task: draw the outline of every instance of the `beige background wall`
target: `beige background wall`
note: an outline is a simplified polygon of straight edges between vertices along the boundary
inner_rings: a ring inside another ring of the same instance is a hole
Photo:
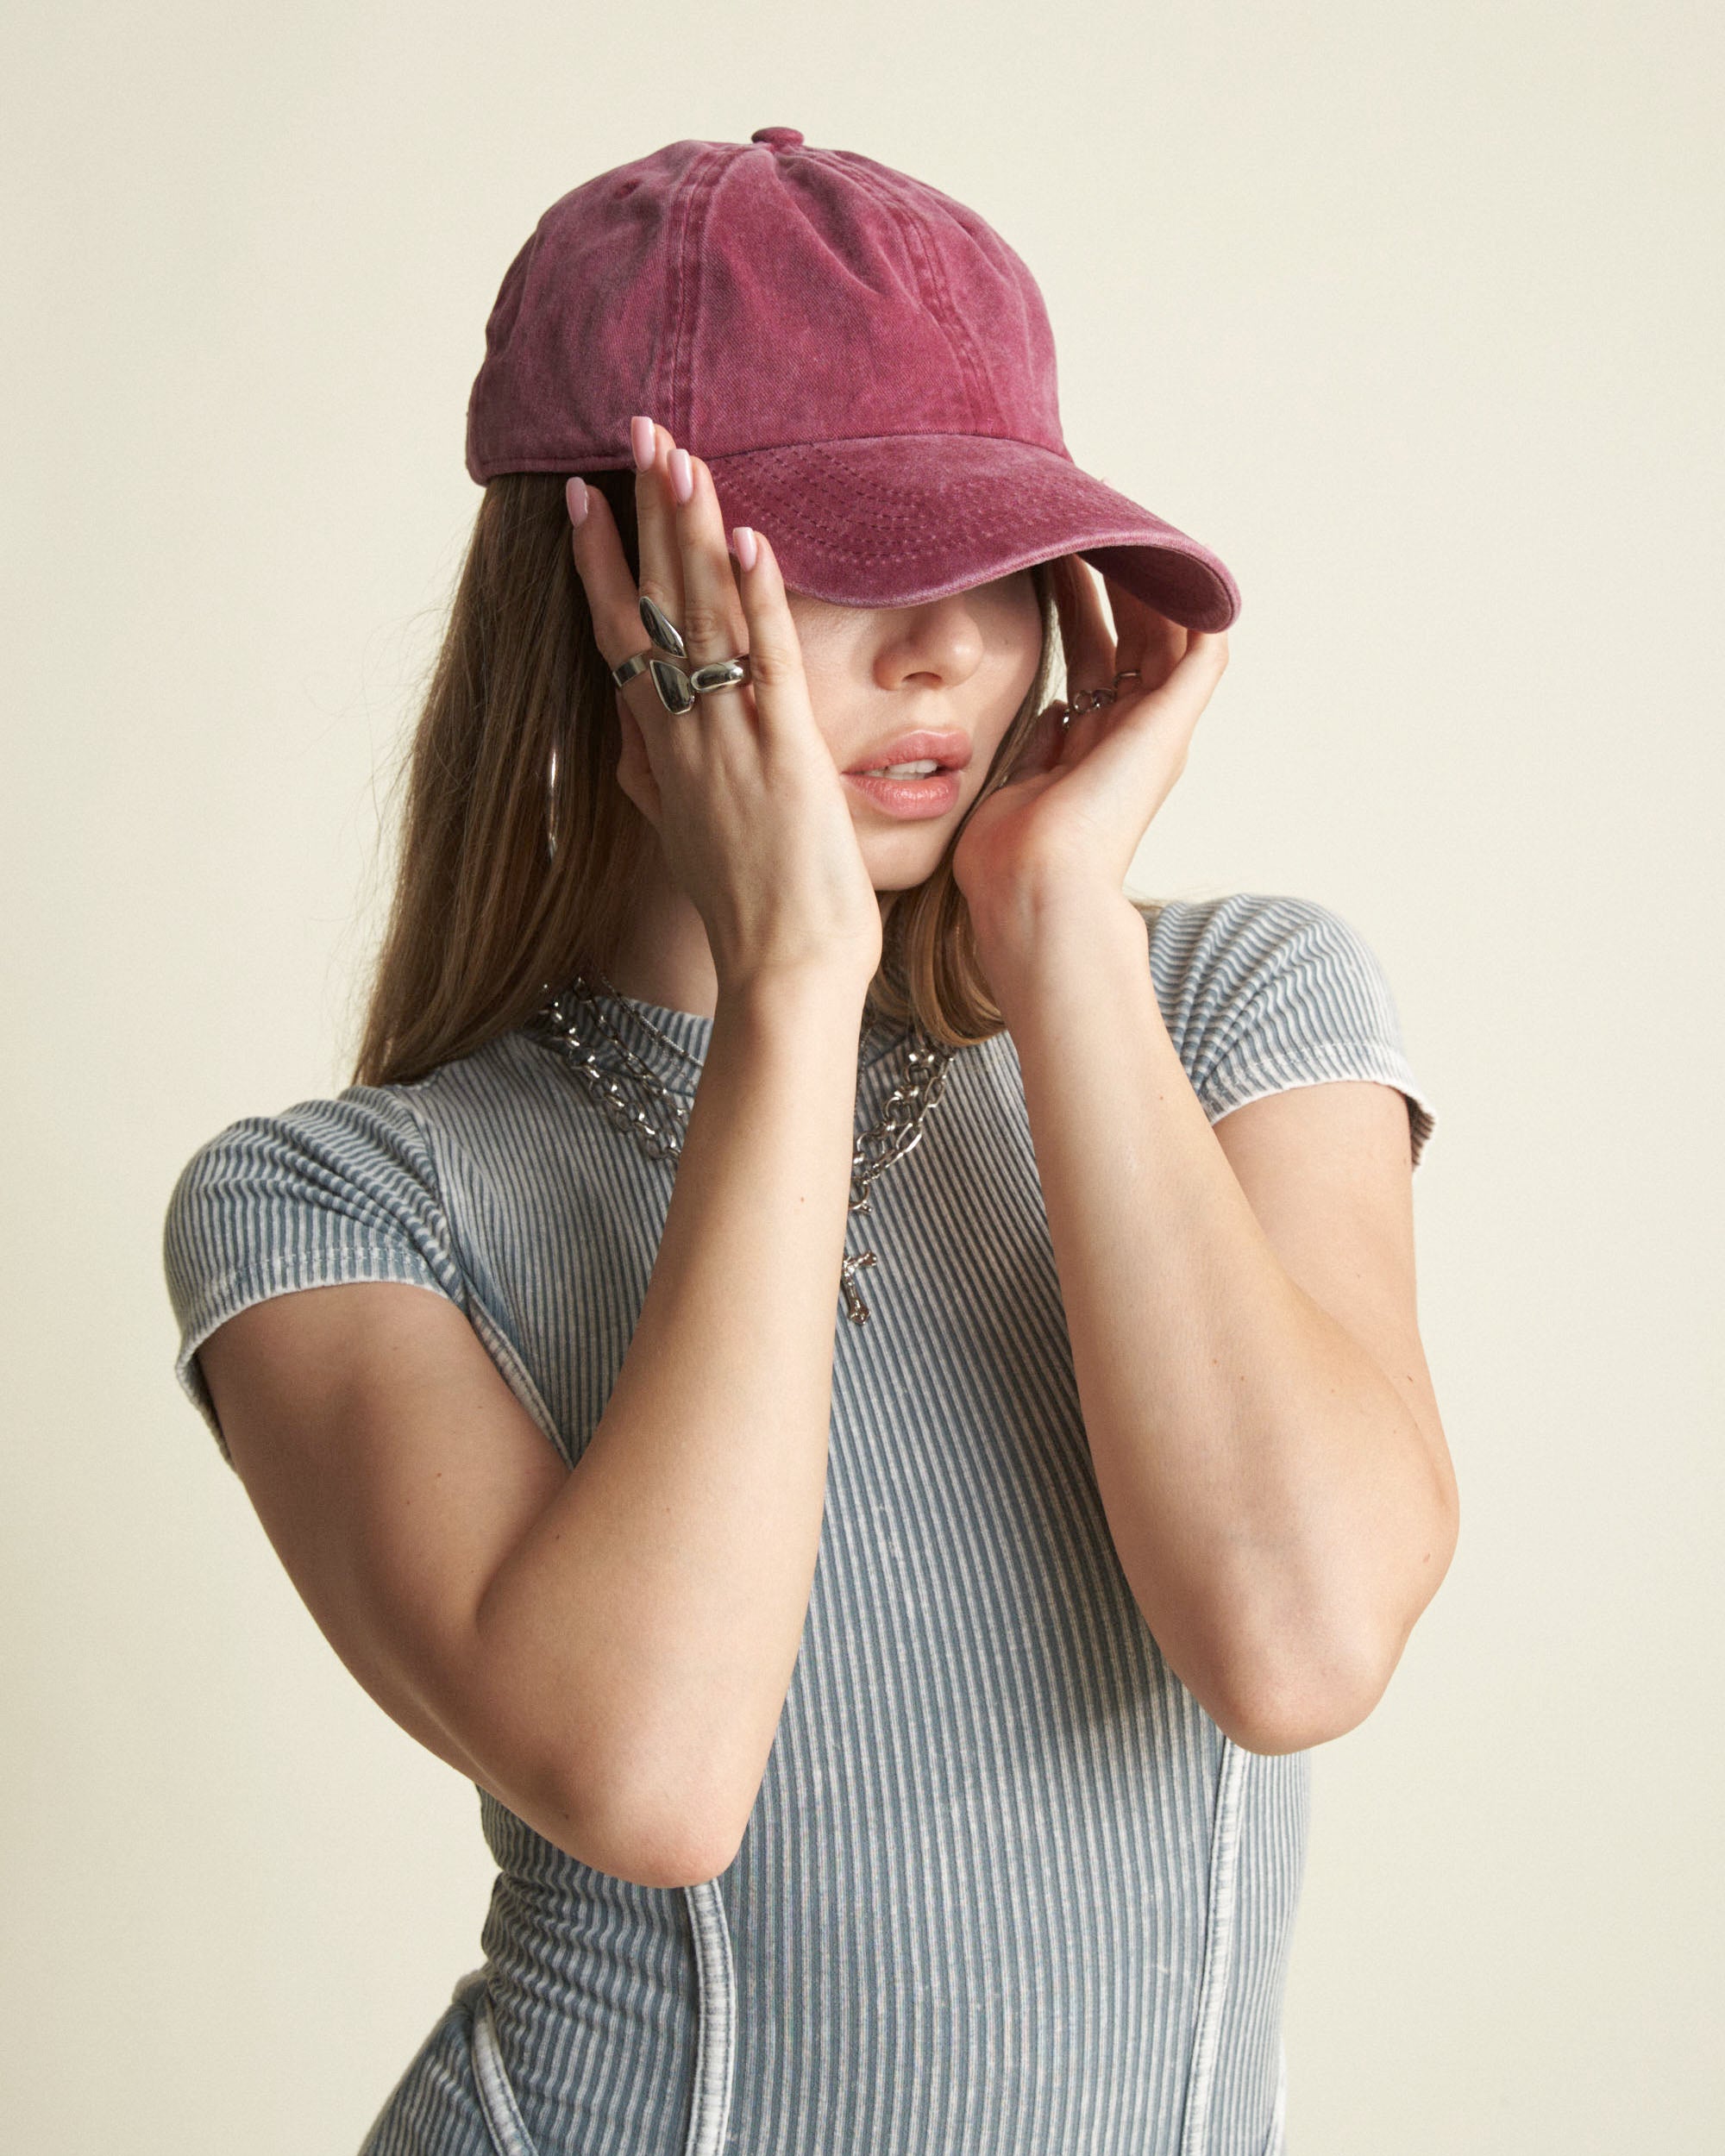
[[[375,926],[380,790],[479,496],[461,469],[463,411],[496,284],[544,206],[581,179],[681,135],[738,140],[775,122],[918,172],[988,216],[1040,278],[1057,331],[1068,440],[1079,461],[1219,548],[1245,593],[1229,673],[1134,877],[1146,891],[1302,893],[1339,907],[1379,950],[1441,1122],[1416,1182],[1423,1326],[1464,1495],[1460,1551],[1378,1712],[1314,1758],[1314,1838],[1289,1984],[1290,2147],[1302,2156],[1716,2150],[1722,2104],[1718,1147],[1721,504],[1720,15],[1698,4],[1019,4],[776,8],[110,5],[70,1],[13,18],[2,78],[6,272],[7,1267],[3,1476],[5,2139],[37,2154],[347,2156],[477,1950],[489,1875],[473,1790],[387,1722],[324,1646],[170,1372],[159,1224],[178,1167],[218,1126],[344,1083],[354,978]]]

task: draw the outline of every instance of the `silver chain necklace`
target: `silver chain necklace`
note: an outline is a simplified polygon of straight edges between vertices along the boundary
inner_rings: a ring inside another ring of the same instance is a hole
[[[590,982],[579,975],[538,1013],[543,1035],[568,1051],[574,1068],[610,1123],[631,1136],[650,1158],[679,1157],[687,1125],[687,1109],[620,1035],[595,994],[595,989],[629,1008],[637,1023],[684,1062],[699,1070],[702,1062],[651,1022],[638,1005],[620,996],[601,973]],[[902,1045],[903,1072],[875,1123],[854,1144],[849,1213],[870,1214],[870,1186],[884,1169],[909,1153],[920,1140],[928,1112],[941,1098],[953,1050],[930,1042],[914,1024]],[[620,1054],[633,1081],[664,1118],[660,1122],[628,1095],[581,1036],[582,1013],[591,1011],[598,1032]],[[850,1322],[862,1326],[871,1315],[855,1279],[861,1268],[878,1265],[876,1252],[866,1250],[843,1258],[841,1288]]]

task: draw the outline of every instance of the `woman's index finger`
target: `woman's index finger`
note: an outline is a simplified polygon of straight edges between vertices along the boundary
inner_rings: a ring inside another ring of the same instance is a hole
[[[1147,691],[1159,686],[1172,671],[1188,648],[1188,633],[1182,626],[1108,576],[1104,580],[1117,631],[1117,667],[1138,670],[1141,677],[1139,686]]]
[[[620,535],[602,489],[590,486],[586,488],[587,511],[580,524],[571,524],[571,552],[586,594],[597,646],[608,665],[614,667],[646,644],[637,605],[637,588],[628,565]]]
[[[684,602],[681,557],[667,467],[673,440],[666,429],[649,420],[640,418],[631,422],[631,442],[636,461],[636,498],[641,592],[652,599],[671,621],[681,626]],[[650,440],[651,460],[643,465],[641,453]]]

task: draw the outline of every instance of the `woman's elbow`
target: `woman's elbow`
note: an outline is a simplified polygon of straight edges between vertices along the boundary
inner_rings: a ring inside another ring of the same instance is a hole
[[[1270,1757],[1311,1749],[1349,1733],[1366,1720],[1385,1692],[1395,1664],[1364,1660],[1348,1671],[1303,1670],[1268,1680],[1261,1670],[1240,1677],[1211,1714],[1220,1730],[1242,1749]]]

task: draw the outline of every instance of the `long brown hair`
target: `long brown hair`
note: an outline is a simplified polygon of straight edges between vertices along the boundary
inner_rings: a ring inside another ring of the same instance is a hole
[[[595,643],[586,596],[569,546],[562,474],[516,473],[487,483],[404,768],[405,795],[392,904],[370,983],[354,1079],[373,1086],[412,1081],[522,1024],[578,969],[609,969],[630,916],[636,867],[655,834],[615,777],[622,742],[611,674]],[[965,901],[950,872],[957,830],[925,882],[899,894],[888,910],[869,1012],[895,1024],[914,1019],[933,1041],[969,1045],[1000,1031],[1005,1020],[986,987]],[[982,792],[1008,772],[1046,702],[1060,637],[1051,563],[1032,570],[1042,616],[1042,650],[1035,681],[1000,743]],[[632,573],[639,573],[632,470],[585,475],[607,496]]]

